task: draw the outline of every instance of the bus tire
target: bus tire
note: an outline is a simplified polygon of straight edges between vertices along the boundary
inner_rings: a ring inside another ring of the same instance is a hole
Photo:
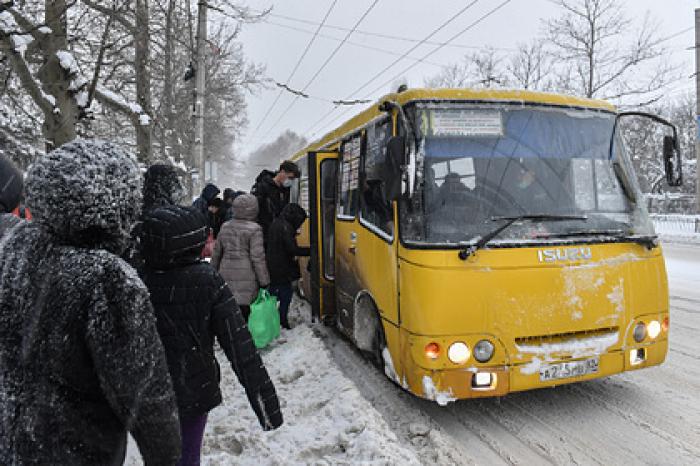
[[[384,365],[383,357],[382,353],[386,345],[383,327],[378,309],[371,298],[365,296],[358,299],[355,309],[353,335],[355,344],[373,364],[381,369]]]

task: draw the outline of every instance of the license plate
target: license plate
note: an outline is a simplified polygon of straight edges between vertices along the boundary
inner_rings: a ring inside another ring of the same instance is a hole
[[[540,369],[540,381],[546,381],[575,377],[581,376],[598,372],[599,362],[598,357],[586,360],[560,363],[546,366]]]

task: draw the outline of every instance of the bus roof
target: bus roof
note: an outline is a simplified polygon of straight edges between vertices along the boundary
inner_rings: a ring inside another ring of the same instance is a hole
[[[385,95],[366,109],[304,148],[295,154],[291,160],[297,160],[305,155],[308,151],[318,150],[339,139],[383,113],[378,109],[379,103],[389,100],[394,101],[403,105],[413,101],[439,100],[452,101],[468,101],[522,103],[528,103],[570,107],[587,108],[615,112],[616,108],[607,101],[577,97],[561,94],[520,90],[472,89],[455,89],[449,88],[429,89],[418,88],[407,90],[403,92]]]

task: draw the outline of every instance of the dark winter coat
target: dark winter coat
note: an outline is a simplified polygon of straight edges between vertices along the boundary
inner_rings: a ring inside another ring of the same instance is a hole
[[[255,222],[258,212],[257,199],[253,195],[247,194],[237,197],[234,201],[233,208],[236,218],[224,224],[217,238],[212,257],[211,264],[222,276],[232,291],[238,304],[243,305],[249,305],[255,299],[260,287],[269,285],[270,281],[266,263],[262,228]]]
[[[7,232],[13,227],[24,221],[12,214],[8,213],[0,213],[0,238],[2,238],[5,234]]]
[[[250,403],[264,429],[276,428],[283,422],[275,389],[259,356],[234,298],[222,277],[208,264],[198,259],[206,238],[204,218],[196,211],[184,207],[170,206],[152,210],[144,220],[142,241],[146,263],[143,279],[149,289],[157,317],[159,332],[165,346],[168,363],[174,384],[181,417],[185,419],[204,414],[221,403],[219,367],[213,349],[215,337],[225,353],[247,394]]]
[[[202,214],[206,216],[208,211],[208,207],[210,203],[220,192],[219,188],[213,184],[209,183],[204,187],[200,196],[193,202],[193,206]]]
[[[151,209],[162,206],[177,204],[183,195],[184,190],[179,180],[176,169],[170,165],[162,164],[154,164],[148,168],[144,176],[143,191],[142,216]],[[131,235],[131,242],[127,249],[126,253],[123,257],[137,270],[141,270],[143,266],[143,261],[139,243],[139,239],[142,219],[140,219],[134,226]]]
[[[0,155],[0,212],[5,213],[10,213],[19,205],[21,196],[23,189],[23,182],[22,175],[12,162],[4,156]]]
[[[27,201],[34,219],[11,230],[0,244],[0,464],[121,465],[124,460],[128,430],[134,437],[147,464],[174,464],[180,456],[180,432],[173,390],[147,289],[132,268],[116,255],[123,252],[131,226],[139,214],[141,198],[140,174],[135,160],[112,144],[83,140],[65,145],[41,157],[30,169],[27,180]]]
[[[288,204],[282,211],[281,215],[273,221],[268,236],[266,255],[267,264],[272,285],[287,284],[301,277],[299,266],[296,257],[310,255],[310,248],[297,246],[296,233],[306,219],[306,214],[303,208],[296,204]]]
[[[263,229],[263,232],[266,238],[270,227],[274,219],[280,216],[283,209],[290,201],[290,188],[286,188],[277,184],[274,180],[276,173],[267,170],[263,170],[256,179],[256,182],[251,192],[258,200],[259,207],[258,222]]]

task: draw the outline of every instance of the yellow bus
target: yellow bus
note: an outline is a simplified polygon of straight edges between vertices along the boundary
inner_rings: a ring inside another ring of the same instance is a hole
[[[313,315],[344,333],[398,384],[415,395],[445,404],[450,400],[489,396],[592,379],[663,363],[668,349],[669,303],[664,260],[620,133],[619,120],[627,115],[606,102],[547,93],[464,89],[412,89],[388,95],[292,157],[303,172],[291,196],[310,213],[299,240],[313,246],[309,265],[304,263],[300,290],[311,303]],[[680,157],[675,126],[654,115],[633,114],[654,119],[667,134],[658,141],[669,184],[681,184]]]

